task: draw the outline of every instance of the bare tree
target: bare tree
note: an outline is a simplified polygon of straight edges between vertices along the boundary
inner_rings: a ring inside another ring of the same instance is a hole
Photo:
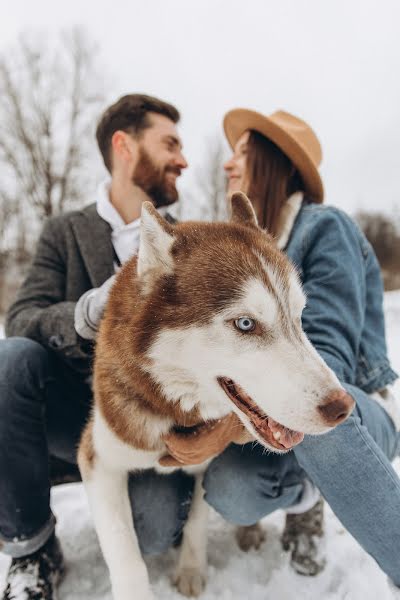
[[[223,165],[227,157],[227,150],[221,136],[214,136],[207,139],[206,156],[202,167],[197,170],[197,187],[204,198],[203,213],[203,217],[208,220],[215,221],[226,220],[227,216],[226,195],[226,187],[227,183]]]
[[[6,193],[0,190],[0,268],[3,263],[4,258],[7,253],[7,231],[10,223],[15,216],[15,206],[12,201],[12,198],[9,198]]]
[[[393,215],[392,216],[378,213],[359,212],[356,216],[357,221],[374,249],[382,271],[385,289],[396,289],[400,287],[400,220]]]
[[[0,57],[0,167],[2,174],[0,182],[0,231],[6,224],[14,233],[14,248],[24,249],[33,223],[51,215],[60,213],[78,203],[88,201],[85,197],[90,179],[90,165],[94,150],[93,129],[95,118],[104,99],[98,81],[104,80],[98,77],[95,69],[96,49],[88,40],[83,30],[74,29],[49,40],[26,34],[20,37],[16,46]]]

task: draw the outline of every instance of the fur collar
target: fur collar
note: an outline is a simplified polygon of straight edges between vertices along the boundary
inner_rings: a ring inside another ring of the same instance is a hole
[[[297,192],[288,198],[280,213],[276,237],[277,246],[280,250],[284,250],[288,243],[293,227],[295,221],[301,208],[304,196],[303,192]]]

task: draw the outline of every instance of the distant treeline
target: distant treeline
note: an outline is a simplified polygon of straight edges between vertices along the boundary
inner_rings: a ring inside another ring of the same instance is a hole
[[[375,213],[359,212],[356,216],[356,220],[374,249],[381,267],[386,291],[400,288],[400,220],[381,213]]]

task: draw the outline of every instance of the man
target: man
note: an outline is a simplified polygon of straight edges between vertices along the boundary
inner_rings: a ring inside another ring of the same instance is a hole
[[[62,572],[62,553],[54,533],[55,519],[50,510],[48,461],[50,454],[71,462],[76,462],[76,447],[90,407],[91,391],[89,382],[93,345],[87,338],[93,338],[116,269],[137,251],[139,243],[139,218],[143,201],[150,200],[165,214],[166,207],[177,200],[176,179],[187,166],[176,126],[180,116],[175,107],[155,98],[135,94],[122,97],[103,114],[97,129],[97,141],[106,166],[111,175],[111,183],[99,188],[97,202],[82,210],[51,219],[45,225],[30,272],[7,316],[6,333],[9,338],[0,342],[0,549],[13,556],[3,600],[52,599]],[[135,514],[138,530],[147,529],[146,539],[142,536],[143,550],[161,550],[155,515],[165,515],[169,505],[174,512],[190,491],[191,479],[178,473],[170,480],[149,474],[138,478],[132,488],[138,508]],[[144,509],[148,503],[147,490],[154,491],[153,478],[168,484],[158,495],[163,506],[148,513]],[[180,532],[163,529],[169,545]],[[165,525],[174,527],[177,519],[175,513]],[[178,519],[183,524],[185,513]]]
[[[110,184],[99,187],[97,202],[81,210],[48,220],[42,232],[32,266],[15,302],[9,310],[6,323],[7,339],[0,342],[0,549],[12,557],[3,600],[52,600],[63,569],[61,549],[54,532],[55,520],[49,505],[50,485],[48,468],[49,454],[75,464],[77,445],[90,408],[91,396],[90,379],[94,337],[103,311],[116,268],[139,250],[139,218],[143,201],[149,200],[169,219],[166,208],[177,200],[176,179],[187,166],[176,127],[180,115],[173,106],[155,98],[134,94],[121,98],[104,113],[97,128],[98,145],[111,178]],[[131,477],[130,486],[135,524],[142,551],[149,553],[161,552],[178,540],[188,513],[192,479],[180,471],[167,477],[148,472]],[[230,419],[190,441],[191,462],[199,462],[223,450],[232,439],[232,423]],[[171,455],[182,444],[183,452],[188,440],[181,440],[178,434],[169,439]]]

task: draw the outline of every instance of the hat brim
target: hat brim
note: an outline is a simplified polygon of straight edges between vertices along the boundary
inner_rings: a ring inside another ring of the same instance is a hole
[[[230,145],[233,149],[239,139],[246,130],[254,130],[260,133],[273,142],[284,152],[297,168],[303,180],[305,188],[304,191],[309,193],[313,201],[317,203],[322,203],[324,196],[324,190],[322,181],[317,168],[307,153],[290,134],[266,116],[255,111],[240,108],[231,110],[225,115],[223,123],[225,134]]]

